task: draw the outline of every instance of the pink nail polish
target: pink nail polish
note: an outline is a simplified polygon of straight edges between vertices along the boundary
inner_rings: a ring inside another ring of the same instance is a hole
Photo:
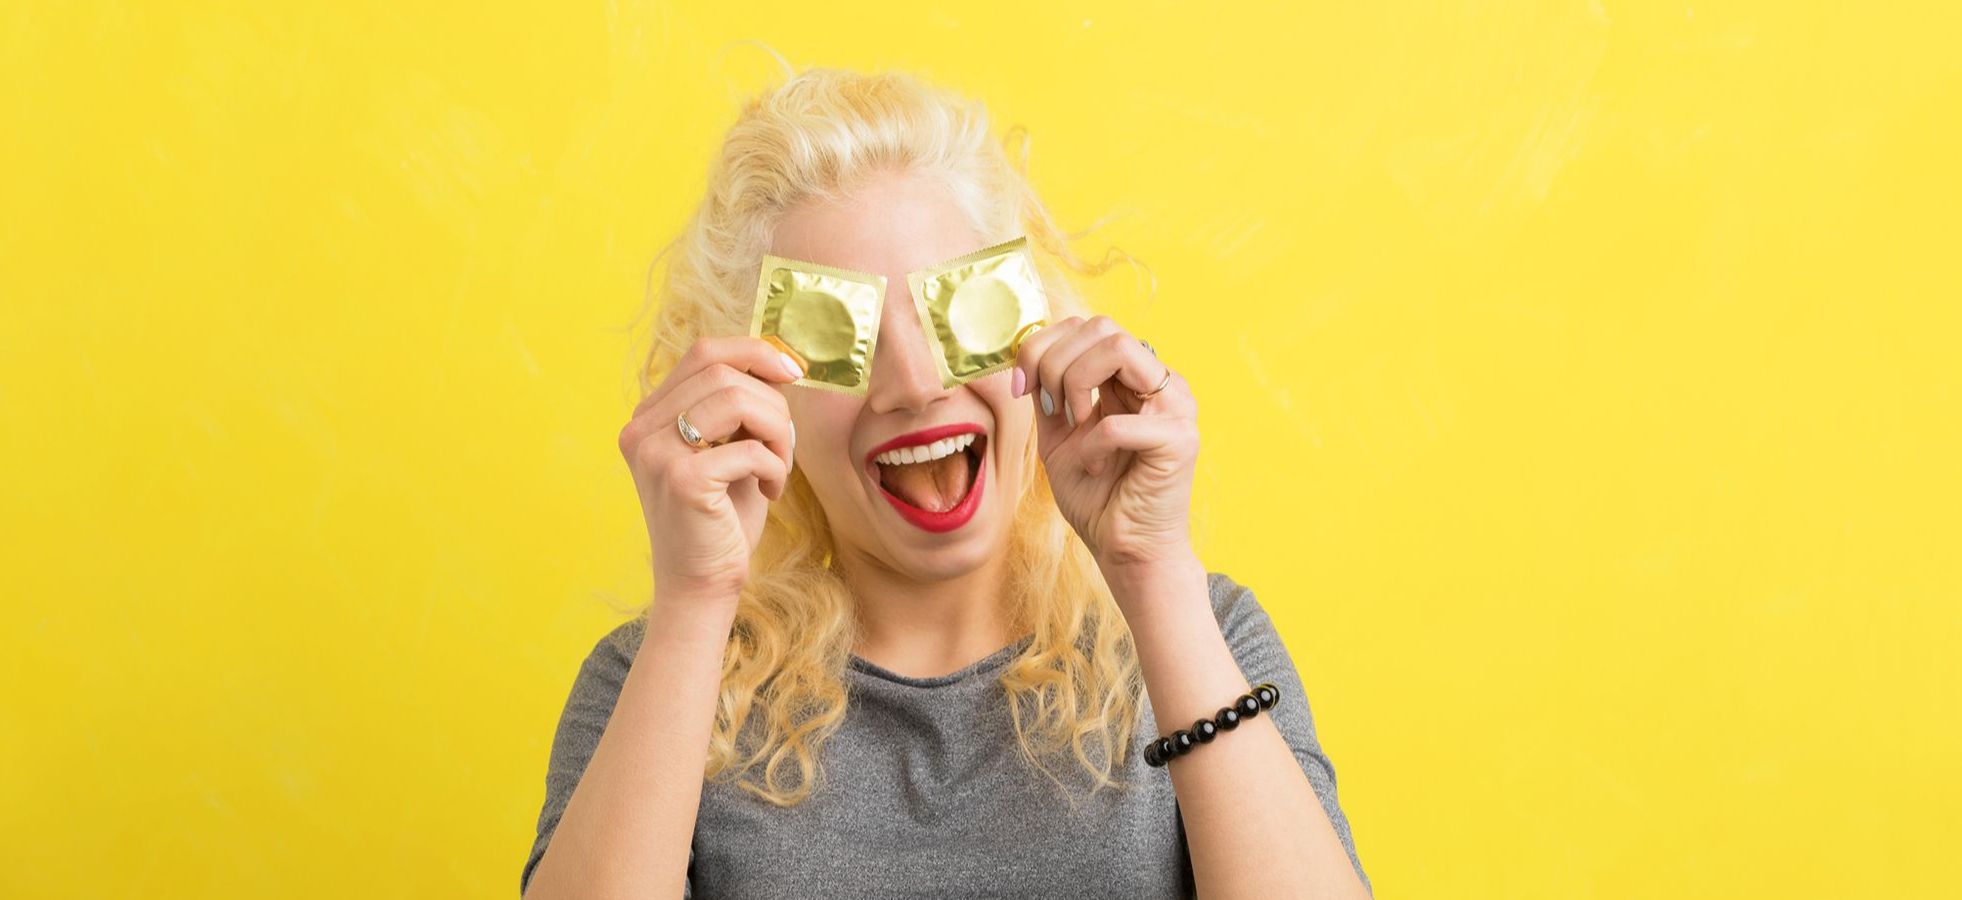
[[[1023,395],[1026,387],[1026,377],[1021,369],[1018,367],[1013,369],[1013,373],[1011,379],[1011,396],[1018,398]]]

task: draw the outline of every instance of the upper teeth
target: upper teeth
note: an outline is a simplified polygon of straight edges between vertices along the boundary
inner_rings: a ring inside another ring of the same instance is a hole
[[[942,458],[965,449],[972,444],[976,437],[975,433],[966,433],[960,435],[935,441],[928,444],[899,448],[881,453],[874,458],[877,463],[888,465],[897,465],[924,462]]]

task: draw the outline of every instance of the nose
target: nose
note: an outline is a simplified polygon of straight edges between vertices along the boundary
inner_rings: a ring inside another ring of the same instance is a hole
[[[878,339],[874,349],[866,400],[874,412],[884,413],[899,410],[918,412],[950,393],[942,384],[916,310],[901,279],[900,295],[888,297],[881,314]]]

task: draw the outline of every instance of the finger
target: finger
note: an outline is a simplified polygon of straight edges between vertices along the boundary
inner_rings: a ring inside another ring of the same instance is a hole
[[[784,459],[761,442],[754,440],[741,440],[697,452],[675,465],[675,487],[695,496],[712,497],[715,492],[727,492],[731,486],[746,478],[755,478],[763,493],[773,501],[781,497],[789,476],[789,468]]]
[[[650,412],[657,411],[660,417],[671,420],[675,415],[692,408],[711,395],[730,390],[746,392],[788,417],[788,402],[779,388],[731,366],[715,363],[707,366],[671,390],[667,401],[656,405]]]
[[[1154,388],[1166,369],[1135,337],[1120,329],[1091,343],[1066,367],[1061,376],[1062,398],[1072,422],[1083,423],[1092,420],[1096,409],[1094,391],[1112,381],[1138,394]],[[1135,406],[1120,411],[1135,412]]]
[[[1051,455],[1068,446],[1075,428],[1067,419],[1062,407],[1059,402],[1053,406],[1055,413],[1050,415],[1037,415],[1033,417],[1036,434],[1038,457],[1047,461]],[[1039,405],[1037,411],[1041,412]]]
[[[1040,361],[1047,349],[1082,325],[1083,317],[1071,316],[1043,327],[1025,336],[1017,349],[1014,368],[1023,375],[1024,394],[1038,397],[1038,409],[1047,414],[1054,410],[1041,410],[1037,372]]]
[[[788,405],[781,390],[729,365],[713,362],[678,383],[670,381],[660,393],[649,399],[656,402],[644,403],[620,434],[622,453],[629,453],[650,436],[665,440],[664,431],[677,437],[676,416],[717,392],[731,390],[747,392],[771,409],[777,410],[786,422],[789,418]],[[700,425],[691,418],[691,424]]]
[[[681,358],[656,390],[641,400],[634,411],[635,415],[661,400],[674,386],[687,381],[703,370],[719,365],[750,374],[772,383],[788,383],[802,377],[806,370],[800,361],[777,344],[765,339],[743,335],[705,337],[697,340]]]
[[[794,429],[782,398],[767,389],[752,389],[736,385],[710,393],[685,410],[688,422],[708,441],[715,443],[746,438],[760,440],[789,465],[794,465]],[[673,429],[676,440],[685,443],[678,429]]]
[[[1052,414],[1061,416],[1073,428],[1079,415],[1088,413],[1088,406],[1070,407],[1062,378],[1068,368],[1089,348],[1109,335],[1122,333],[1122,329],[1110,317],[1099,315],[1087,320],[1045,350],[1037,364],[1038,381],[1052,402]]]
[[[1181,460],[1197,453],[1197,431],[1192,422],[1186,419],[1148,414],[1119,414],[1105,416],[1082,434],[1077,450],[1078,457],[1091,475],[1101,475],[1123,453],[1147,453]]]

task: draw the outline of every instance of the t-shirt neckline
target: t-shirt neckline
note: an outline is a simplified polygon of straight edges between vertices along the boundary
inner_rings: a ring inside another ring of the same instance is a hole
[[[935,677],[915,677],[899,674],[864,659],[856,654],[851,654],[849,658],[850,667],[860,672],[882,680],[915,687],[938,687],[955,683],[1000,667],[1032,642],[1035,634],[1031,633],[979,660],[954,672]]]

